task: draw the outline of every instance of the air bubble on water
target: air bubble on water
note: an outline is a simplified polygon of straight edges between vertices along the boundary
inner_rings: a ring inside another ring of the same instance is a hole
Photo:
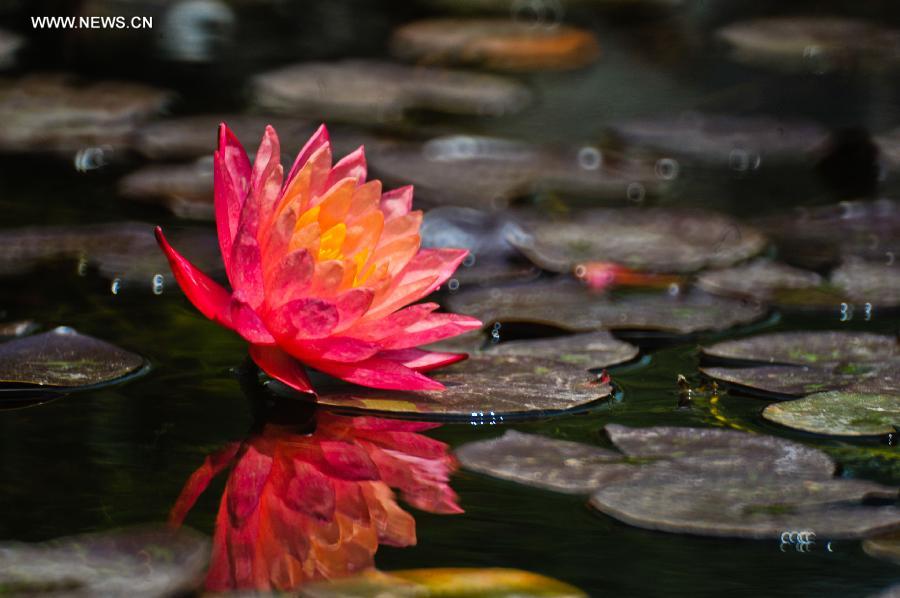
[[[113,149],[107,145],[100,147],[90,147],[79,149],[76,153],[74,159],[74,166],[77,172],[85,173],[92,170],[96,170],[108,164],[106,154]]]
[[[112,294],[114,295],[118,295],[120,291],[121,287],[121,280],[118,278],[116,278],[112,281],[110,289]]]
[[[584,146],[578,152],[577,159],[581,168],[585,170],[598,170],[602,164],[603,160],[602,154],[598,148],[591,146]]]
[[[641,183],[633,182],[628,185],[626,193],[628,200],[639,203],[643,201],[645,197],[646,192],[644,187]]]
[[[470,253],[464,258],[464,259],[462,263],[464,267],[473,267],[476,262],[476,258],[474,254]]]
[[[894,264],[895,256],[893,252],[888,251],[885,255],[886,255],[886,265],[891,266]]]
[[[741,148],[733,148],[729,155],[729,165],[732,170],[739,172],[745,172],[758,169],[761,164],[761,157],[757,154]]]
[[[658,177],[664,180],[673,180],[678,177],[680,170],[680,166],[677,160],[670,158],[662,158],[655,163],[655,171]]]
[[[55,328],[51,331],[55,334],[68,335],[75,334],[76,332],[74,329],[68,326],[59,326]]]
[[[872,317],[873,306],[870,302],[866,302],[864,306],[864,319],[867,321],[871,321]]]
[[[448,289],[452,292],[454,292],[458,290],[460,286],[460,284],[459,280],[455,278],[451,278],[448,283]]]
[[[669,295],[674,297],[679,295],[681,290],[679,284],[672,282],[668,287],[667,291]]]
[[[76,271],[79,276],[83,277],[87,275],[88,268],[89,262],[85,254],[80,254],[77,264]]]
[[[584,278],[587,272],[587,267],[583,264],[577,264],[574,270],[574,273],[577,278]]]
[[[152,290],[155,295],[162,295],[164,288],[164,278],[162,274],[157,273],[153,276],[152,281]]]
[[[517,23],[526,24],[535,28],[540,27],[553,28],[558,26],[563,21],[563,7],[560,0],[513,0],[510,10],[512,19]]]

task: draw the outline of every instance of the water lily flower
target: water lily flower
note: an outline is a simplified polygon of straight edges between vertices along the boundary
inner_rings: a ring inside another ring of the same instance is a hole
[[[421,211],[411,211],[413,192],[411,185],[384,192],[379,181],[366,181],[366,162],[362,146],[332,166],[332,151],[326,127],[320,127],[303,147],[285,178],[277,133],[267,126],[253,164],[233,133],[223,123],[214,158],[215,209],[219,242],[231,293],[201,272],[169,245],[158,226],[155,233],[178,282],[190,301],[207,317],[235,331],[251,343],[250,356],[269,375],[302,392],[314,392],[303,365],[363,386],[402,390],[440,390],[444,386],[421,373],[466,358],[465,354],[426,351],[417,347],[481,327],[479,320],[461,315],[436,312],[437,303],[417,303],[449,278],[468,253],[464,249],[420,248]]]
[[[206,587],[210,592],[243,589],[290,591],[308,581],[342,577],[374,568],[374,556],[379,545],[410,546],[416,543],[415,519],[398,505],[392,487],[408,503],[424,511],[441,514],[461,514],[456,495],[449,485],[449,475],[458,467],[446,444],[420,434],[440,424],[318,413],[314,434],[299,434],[291,428],[271,423],[243,443],[234,443],[207,458],[187,482],[170,514],[170,525],[178,527],[215,475],[231,466],[218,511]]]

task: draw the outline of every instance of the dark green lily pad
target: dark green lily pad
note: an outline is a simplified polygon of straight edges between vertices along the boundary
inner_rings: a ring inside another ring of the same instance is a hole
[[[830,278],[832,285],[838,288],[851,300],[859,304],[868,304],[874,308],[881,307],[900,307],[900,262],[889,265],[885,262],[876,263],[866,262],[856,259],[846,260],[839,268],[833,271]]]
[[[467,115],[496,116],[517,112],[531,101],[531,92],[518,82],[491,75],[441,69],[406,66],[385,62],[358,60],[347,60],[333,63],[307,62],[288,66],[258,75],[252,80],[252,101],[258,108],[280,114],[321,119],[368,123],[401,121],[410,110],[425,110]]]
[[[611,134],[621,143],[654,151],[683,160],[713,167],[744,171],[754,170],[763,164],[794,164],[805,161],[811,162],[813,155],[828,141],[828,132],[824,127],[808,121],[788,121],[765,116],[744,116],[690,112],[678,116],[635,120],[611,126]]]
[[[434,138],[424,143],[404,141],[387,141],[367,147],[370,163],[374,173],[391,185],[415,184],[417,199],[429,206],[453,205],[487,209],[503,209],[511,200],[531,195],[552,193],[574,198],[604,199],[623,204],[636,198],[659,194],[670,182],[659,177],[652,163],[599,152],[596,148],[558,147],[532,144],[508,139],[461,135]]]
[[[895,67],[900,59],[896,50],[900,41],[900,31],[885,28],[877,23],[838,17],[798,16],[787,16],[752,19],[731,24],[718,31],[718,37],[730,45],[732,58],[738,61],[786,70],[821,73],[842,69]]]
[[[22,320],[24,321],[8,322],[0,322],[0,338],[9,337],[16,337],[28,335],[39,327],[33,320]]]
[[[108,383],[139,370],[146,363],[142,357],[101,340],[78,333],[70,328],[60,327],[51,331],[10,341],[0,344],[0,384],[20,386],[46,386],[75,389]]]
[[[427,419],[457,419],[498,423],[510,418],[534,417],[562,412],[586,406],[609,395],[612,390],[609,384],[601,382],[582,366],[543,358],[480,354],[460,363],[429,373],[447,387],[442,391],[405,392],[365,388],[332,380],[316,383],[317,401],[320,406],[415,416]],[[285,392],[285,386],[269,383],[278,392]]]
[[[443,18],[418,21],[406,24],[394,31],[391,41],[392,54],[403,60],[424,64],[465,65],[500,70],[513,70],[570,69],[584,66],[596,60],[599,54],[599,45],[593,32],[569,26],[537,27],[529,23],[507,19],[456,19]]]
[[[393,571],[386,573],[371,571],[355,576],[323,582],[312,583],[299,588],[298,596],[306,598],[438,598],[586,598],[586,594],[572,586],[545,576],[521,570],[493,568],[478,569],[458,568],[436,568]]]
[[[771,301],[785,291],[815,288],[822,284],[823,280],[819,274],[772,261],[767,259],[758,259],[749,263],[726,269],[704,271],[697,276],[697,285],[710,293],[766,301]]]
[[[202,158],[192,163],[183,164],[149,165],[129,174],[120,180],[118,188],[119,194],[128,199],[153,203],[160,203],[177,216],[184,218],[207,220],[214,220],[213,193],[213,163],[211,158]]]
[[[669,532],[721,537],[778,538],[785,530],[811,530],[819,537],[828,539],[857,538],[900,528],[900,510],[894,506],[867,506],[862,501],[872,499],[897,500],[897,490],[869,482],[849,479],[807,479],[798,474],[780,475],[759,470],[743,473],[738,470],[715,471],[654,465],[646,467],[623,483],[614,483],[601,487],[591,496],[590,505],[603,513],[634,526]]]
[[[813,332],[782,332],[758,335],[743,339],[724,341],[702,349],[706,356],[728,360],[757,362],[786,365],[812,366],[877,363],[900,360],[900,344],[895,337],[872,333],[840,331],[817,331]]]
[[[160,526],[129,529],[61,538],[37,544],[10,542],[0,544],[0,587],[14,595],[93,596],[163,596],[186,595],[200,588],[209,555],[209,541],[203,536],[186,528],[174,530]]]
[[[848,201],[832,205],[813,207],[798,207],[788,212],[760,218],[755,224],[778,245],[780,258],[792,264],[811,269],[820,270],[835,266],[847,258],[857,257],[875,263],[893,264],[900,252],[900,203],[891,200],[881,199],[874,201]]]
[[[900,533],[895,533],[864,540],[862,545],[865,553],[873,557],[890,561],[896,564],[900,565]]]
[[[763,417],[768,420],[790,428],[818,434],[840,436],[871,436],[884,435],[896,432],[896,426],[900,421],[900,394],[876,394],[846,390],[816,393],[802,399],[769,405],[763,411]]]
[[[617,298],[591,292],[576,282],[563,282],[549,281],[487,289],[473,289],[457,293],[447,299],[452,311],[472,315],[489,325],[495,322],[522,322],[548,325],[575,332],[603,330],[648,330],[674,334],[690,334],[703,331],[722,330],[755,321],[765,316],[766,310],[758,304],[713,296],[699,291],[673,296],[666,293],[630,293]]]
[[[638,469],[619,452],[579,443],[560,440],[508,430],[503,436],[489,440],[472,442],[458,448],[455,453],[462,466],[473,471],[534,487],[572,494],[587,494],[613,480],[632,475]]]
[[[14,81],[0,82],[0,122],[5,123],[0,130],[0,151],[26,153],[54,153],[69,156],[81,148],[109,145],[114,149],[129,146],[131,136],[138,125],[160,111],[169,103],[171,96],[168,92],[138,84],[118,82],[104,82],[80,84],[73,78],[62,75],[33,75]]]
[[[534,236],[514,238],[514,244],[540,267],[551,271],[570,272],[584,262],[611,262],[634,269],[658,272],[691,272],[708,267],[724,267],[746,259],[760,252],[766,246],[765,238],[755,230],[741,225],[726,216],[708,212],[654,208],[625,208],[621,209],[594,209],[576,212],[564,221],[549,220],[546,216],[530,215],[522,216]]]
[[[555,359],[593,369],[609,367],[629,361],[637,357],[639,350],[636,346],[616,338],[606,330],[597,332],[577,334],[543,339],[502,342],[490,345],[485,351],[490,354],[530,356],[542,358]]]

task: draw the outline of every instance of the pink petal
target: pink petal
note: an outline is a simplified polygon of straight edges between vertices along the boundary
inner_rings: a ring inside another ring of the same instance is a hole
[[[275,345],[275,339],[267,329],[260,318],[250,305],[244,300],[242,291],[238,291],[232,296],[231,307],[231,320],[235,330],[244,338],[250,342],[257,345]]]
[[[219,125],[218,148],[214,155],[214,201],[219,242],[226,270],[230,278],[230,259],[233,241],[237,233],[241,211],[249,190],[249,183],[251,168],[246,152],[232,131],[223,123]]]
[[[471,317],[452,313],[432,313],[421,320],[407,327],[400,333],[382,341],[382,345],[387,349],[401,349],[420,346],[462,334],[471,330],[480,329],[483,325],[481,321]]]
[[[443,425],[439,423],[414,421],[410,420],[399,420],[368,416],[352,417],[352,425],[354,430],[366,432],[378,432],[383,430],[394,431],[420,432],[437,428]],[[320,423],[324,417],[347,419],[347,416],[338,416],[324,412],[318,416]]]
[[[363,146],[361,146],[336,163],[330,173],[327,184],[328,188],[345,178],[352,178],[356,179],[358,185],[365,183],[367,171],[366,161]]]
[[[382,352],[381,356],[401,363],[405,366],[420,372],[425,372],[452,364],[466,359],[469,355],[465,353],[435,352],[412,348],[407,349],[387,350]]]
[[[364,315],[371,305],[375,294],[371,289],[360,288],[356,288],[347,291],[337,296],[334,301],[335,305],[338,310],[340,321],[334,332],[339,332],[349,328]]]
[[[277,347],[272,347],[253,345],[250,348],[250,356],[257,365],[270,376],[300,392],[315,394],[304,368],[298,361],[282,350]]]
[[[316,150],[324,146],[330,145],[330,141],[327,129],[323,123],[310,138],[298,154],[285,182],[285,185],[289,184],[298,171],[303,167]]]
[[[414,256],[399,275],[400,283],[404,284],[427,277],[437,275],[437,280],[434,286],[429,292],[437,288],[453,274],[468,254],[468,250],[464,249],[438,248],[422,249]]]
[[[298,249],[283,256],[273,269],[267,289],[266,298],[270,306],[276,308],[294,300],[302,298],[308,291],[312,282],[315,264],[313,257],[306,249]]]
[[[230,476],[226,486],[227,504],[230,521],[233,526],[241,526],[245,519],[255,511],[272,466],[272,457],[259,452],[251,445],[246,445],[246,450],[240,456]]]
[[[232,274],[231,278],[232,286],[235,291],[241,291],[249,304],[254,308],[259,307],[265,296],[262,274],[261,256],[259,245],[254,233],[244,229],[243,224],[233,247],[231,260],[232,266]]]
[[[285,343],[285,347],[293,353],[305,359],[322,360],[341,362],[358,362],[369,358],[378,353],[381,347],[377,344],[346,337],[330,337],[323,339],[301,339],[295,342]]]
[[[323,473],[345,480],[355,481],[378,480],[379,476],[377,468],[363,449],[355,445],[344,442],[323,440],[319,442],[322,457],[327,468]]]
[[[287,507],[295,511],[306,513],[316,518],[329,521],[333,519],[335,510],[335,490],[330,479],[309,463],[294,459],[280,459],[273,471],[273,480],[277,493]]]
[[[251,179],[251,198],[258,203],[257,210],[257,229],[260,223],[269,223],[276,204],[281,194],[283,171],[280,161],[280,144],[275,130],[270,124],[266,129],[255,157]]]
[[[333,303],[325,300],[313,297],[304,297],[290,302],[269,314],[266,320],[268,328],[274,331],[279,338],[286,339],[290,338],[301,339],[323,338],[330,335],[339,322],[339,312]]]
[[[232,329],[230,304],[231,296],[225,289],[204,274],[176,251],[166,240],[160,227],[156,227],[155,232],[156,238],[167,257],[177,282],[193,305],[206,317]]]
[[[202,466],[193,473],[185,484],[175,504],[170,512],[168,522],[170,526],[179,527],[198,498],[206,489],[213,478],[230,465],[240,447],[240,443],[233,443],[206,457]]]
[[[344,363],[328,361],[311,361],[310,365],[315,368],[346,381],[364,386],[383,389],[416,391],[421,390],[443,390],[443,385],[395,361],[375,356],[365,360],[353,363]]]
[[[359,323],[352,328],[352,336],[367,340],[378,340],[392,336],[399,333],[408,326],[425,317],[439,307],[438,303],[428,302],[413,305],[406,307],[379,319]]]
[[[410,185],[387,191],[382,194],[380,205],[380,209],[384,213],[386,222],[396,217],[409,213],[412,207],[413,197],[413,186]]]

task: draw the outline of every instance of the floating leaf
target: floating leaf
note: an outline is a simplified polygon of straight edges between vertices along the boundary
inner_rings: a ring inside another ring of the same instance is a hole
[[[453,311],[473,315],[489,325],[494,322],[522,322],[548,325],[575,332],[603,330],[648,330],[674,334],[688,334],[711,330],[723,330],[760,319],[767,313],[760,305],[715,296],[700,292],[672,296],[665,293],[631,293],[618,297],[610,297],[588,291],[578,283],[549,281],[503,287],[465,290],[449,297],[448,302]]]
[[[864,540],[862,545],[865,552],[870,556],[890,561],[900,565],[900,533],[895,533]]]
[[[802,399],[769,405],[763,411],[763,417],[768,420],[790,428],[818,434],[841,436],[867,436],[884,435],[896,432],[895,424],[900,423],[900,394],[876,394],[848,390],[817,393]]]
[[[722,267],[744,260],[760,252],[766,245],[764,237],[753,229],[740,225],[728,217],[709,212],[655,208],[623,208],[619,209],[594,209],[575,212],[565,220],[555,221],[543,215],[521,215],[534,236],[514,238],[513,243],[540,267],[551,271],[572,272],[580,265],[590,262],[610,262],[633,269],[657,272],[691,272],[707,267]]]
[[[617,339],[605,330],[599,332],[568,335],[544,339],[509,341],[491,345],[486,351],[491,354],[528,356],[548,358],[581,365],[586,368],[595,369],[609,367],[629,361],[638,356],[639,349],[631,344]]]
[[[304,598],[376,598],[388,596],[399,598],[438,598],[586,598],[586,594],[572,586],[551,578],[530,572],[512,569],[490,568],[483,569],[440,568],[392,571],[388,573],[370,572],[359,576],[312,584],[300,588],[299,595]]]
[[[368,123],[399,121],[409,110],[428,110],[447,113],[495,116],[518,111],[531,101],[531,93],[522,84],[492,75],[399,65],[385,62],[358,60],[348,60],[335,63],[306,62],[281,68],[255,76],[252,83],[252,100],[259,108],[281,114]]]
[[[182,164],[150,165],[131,173],[120,180],[118,188],[119,194],[126,198],[146,202],[159,202],[178,217],[203,220],[214,220],[214,212],[212,191],[213,179],[213,162],[211,158],[202,158],[192,163]]]
[[[506,19],[444,19],[419,20],[405,25],[394,31],[391,42],[392,54],[401,59],[418,63],[475,66],[498,70],[570,69],[583,66],[595,61],[599,54],[598,40],[591,32],[570,26],[538,27],[528,23]]]
[[[21,386],[26,385],[46,386],[75,389],[108,383],[132,373],[144,366],[145,362],[142,357],[101,340],[78,333],[70,328],[60,327],[48,332],[13,340],[0,344],[0,384]]]
[[[172,596],[190,593],[201,586],[209,552],[209,542],[202,535],[185,528],[175,531],[168,528],[146,527],[67,537],[36,544],[9,542],[0,544],[0,587],[16,595]]]
[[[725,341],[702,349],[705,355],[719,359],[802,366],[809,365],[824,366],[828,365],[878,363],[900,359],[900,344],[895,337],[863,332],[831,331],[810,332],[782,332],[759,335],[741,339]]]
[[[371,389],[330,380],[315,384],[319,394],[316,401],[322,406],[418,416],[428,419],[483,419],[501,422],[504,418],[531,417],[557,413],[585,406],[609,395],[611,391],[609,384],[600,382],[582,366],[543,358],[480,354],[460,363],[433,372],[433,378],[446,386],[446,390],[410,392]],[[272,383],[278,392],[289,392],[285,387]]]
[[[849,373],[841,368],[821,368],[817,367],[776,365],[768,366],[737,368],[713,367],[700,368],[701,372],[710,377],[746,389],[782,396],[800,397],[813,393],[848,387],[857,381],[857,373]]]
[[[900,263],[889,265],[885,262],[877,263],[866,262],[856,259],[849,259],[831,273],[830,282],[842,291],[851,300],[859,304],[868,304],[873,307],[900,307]]]
[[[822,284],[822,278],[817,273],[796,268],[766,259],[758,259],[749,263],[726,269],[704,271],[697,276],[697,285],[710,293],[766,301],[770,301],[779,296],[778,294],[785,291],[815,288]]]

